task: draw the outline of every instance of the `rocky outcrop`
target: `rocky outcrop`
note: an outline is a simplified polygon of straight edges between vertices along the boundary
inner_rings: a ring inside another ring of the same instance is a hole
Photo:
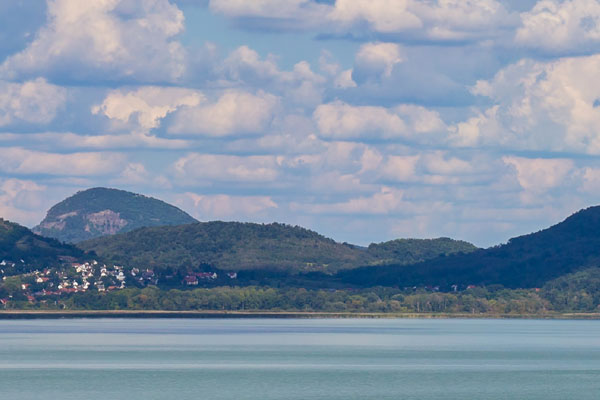
[[[192,223],[197,221],[178,208],[159,200],[138,194],[115,189],[101,188],[95,188],[79,192],[52,207],[48,212],[46,217],[39,225],[34,228],[34,232],[41,235],[73,243],[98,237],[130,231],[142,227],[173,225]]]

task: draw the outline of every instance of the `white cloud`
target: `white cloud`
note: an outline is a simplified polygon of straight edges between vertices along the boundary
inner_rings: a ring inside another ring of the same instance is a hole
[[[185,134],[194,134],[212,136],[224,136],[243,133],[263,133],[268,127],[273,117],[279,102],[279,98],[271,94],[260,91],[254,95],[244,91],[228,90],[214,104],[201,104],[195,107],[189,107],[179,110],[175,115],[173,123],[168,129],[168,133]]]
[[[55,85],[50,84],[42,77],[22,83],[13,83],[0,81],[0,126],[20,122],[43,124],[51,122],[55,117],[59,109],[63,107],[66,101],[66,89]]]
[[[358,22],[364,21],[374,30],[378,32],[389,33],[410,30],[414,30],[423,27],[423,22],[415,13],[410,10],[411,0],[373,0],[369,1],[361,0],[337,0],[329,15],[329,19],[343,26],[350,26]]]
[[[474,146],[483,144],[530,150],[568,151],[595,154],[600,153],[600,132],[597,128],[600,124],[600,82],[595,78],[600,67],[600,55],[564,59],[548,62],[536,62],[529,60],[522,60],[499,71],[491,81],[479,81],[472,90],[474,94],[490,97],[496,104],[484,111],[476,111],[477,115],[453,127],[454,135],[451,139],[458,145]]]
[[[180,206],[191,211],[192,215],[199,219],[204,220],[219,218],[223,218],[238,217],[244,219],[251,217],[268,210],[278,208],[277,204],[270,196],[235,196],[222,194],[212,195],[201,195],[194,193],[188,192],[178,196],[176,202]]]
[[[12,144],[16,146],[25,139],[29,149],[36,148],[49,148],[66,150],[89,149],[134,149],[145,148],[168,149],[187,149],[192,145],[189,141],[178,139],[170,139],[157,137],[141,133],[99,135],[82,135],[70,132],[45,132],[43,133],[22,134],[8,133],[0,133],[0,141],[8,144]]]
[[[580,189],[584,192],[590,193],[591,194],[596,195],[600,194],[600,168],[586,167],[581,171],[582,177],[582,183]]]
[[[210,0],[209,6],[212,11],[223,14],[229,17],[256,17],[292,19],[316,17],[319,11],[325,9],[311,0],[254,0],[250,1],[242,0]]]
[[[38,222],[43,215],[44,209],[44,198],[46,187],[30,180],[22,180],[11,178],[7,179],[0,179],[0,217],[23,224],[32,225]]]
[[[187,180],[203,182],[217,181],[236,182],[265,182],[274,181],[278,176],[278,169],[281,163],[275,156],[249,156],[245,157],[226,155],[200,154],[193,153],[179,159],[174,163],[173,168],[175,175],[186,182]]]
[[[582,170],[582,181],[581,190],[595,195],[600,194],[600,168],[587,167]]]
[[[426,142],[431,139],[430,134],[445,131],[445,126],[438,113],[419,106],[407,105],[401,105],[397,107],[389,108],[373,106],[355,106],[339,101],[335,101],[317,107],[313,115],[321,136],[328,139],[350,139],[359,140],[401,138]]]
[[[205,100],[203,94],[198,91],[184,88],[164,87],[148,86],[129,91],[123,90],[114,90],[108,93],[102,104],[92,107],[92,114],[102,114],[110,119],[118,121],[125,124],[133,120],[142,130],[146,131],[160,126],[160,121],[170,113],[183,106],[191,107],[196,106]]]
[[[517,16],[510,15],[500,1],[492,0],[434,0],[430,1],[410,0],[338,0],[333,4],[328,5],[306,0],[292,0],[280,1],[268,0],[246,1],[211,0],[211,10],[242,21],[251,26],[256,26],[257,22],[252,23],[252,19],[258,17],[262,25],[278,29],[318,28],[323,31],[340,33],[353,32],[361,32],[400,35],[406,39],[426,39],[436,41],[457,41],[483,39],[497,35],[500,28],[514,25],[517,21]]]
[[[395,112],[402,116],[409,126],[410,130],[418,134],[426,134],[446,131],[447,127],[441,118],[438,112],[430,110],[424,107],[410,104],[403,104],[393,108]]]
[[[321,105],[317,107],[314,113],[314,118],[320,132],[323,137],[331,139],[365,139],[383,137],[388,138],[402,136],[407,133],[407,127],[403,120],[396,114],[383,107],[367,106],[353,106],[336,100],[335,102]]]
[[[380,171],[382,177],[389,180],[403,182],[410,181],[414,181],[417,179],[417,175],[416,171],[420,156],[416,155],[417,156],[388,156],[383,166]]]
[[[149,174],[144,165],[140,163],[128,163],[118,177],[112,180],[111,182],[121,184],[142,184],[149,183]]]
[[[317,214],[388,214],[405,210],[407,203],[403,200],[404,192],[398,189],[387,187],[382,187],[379,191],[368,197],[363,196],[350,199],[344,202],[315,204],[303,204],[295,203],[291,204],[291,209]]]
[[[388,34],[405,34],[407,38],[422,38],[439,41],[455,41],[486,38],[497,34],[498,28],[513,24],[512,17],[501,3],[495,0],[436,0],[427,2],[415,0],[337,0],[330,13],[329,19],[337,24],[337,29],[350,29],[365,23],[372,31]]]
[[[471,163],[462,159],[453,156],[447,157],[447,152],[437,151],[436,152],[424,153],[422,157],[422,161],[427,172],[432,174],[449,175],[457,175],[468,174],[474,172],[474,168]]]
[[[277,64],[276,57],[270,54],[264,59],[254,50],[246,46],[241,46],[235,50],[226,58],[218,69],[224,80],[223,84],[235,86],[262,88],[268,87],[270,91],[281,94],[291,103],[295,103],[304,106],[313,106],[320,103],[326,81],[324,77],[312,71],[310,64],[304,60],[295,64],[291,71],[281,70]]]
[[[600,47],[600,3],[596,0],[540,0],[531,11],[521,14],[521,26],[516,33],[515,40],[517,44],[541,51],[553,55],[596,52]]]
[[[0,74],[10,77],[36,76],[43,73],[68,80],[100,80],[117,81],[123,79],[138,81],[175,81],[184,75],[186,54],[181,44],[173,39],[184,28],[184,17],[182,12],[167,0],[102,0],[90,1],[68,0],[48,0],[47,24],[37,32],[36,37],[23,51],[8,58],[0,68]]]
[[[84,176],[107,175],[111,174],[122,169],[127,158],[123,155],[118,153],[99,152],[79,153],[62,154],[33,151],[21,148],[1,148],[3,161],[0,165],[0,171],[13,174],[38,174],[51,175]]]
[[[566,159],[548,159],[534,158],[534,159],[511,156],[505,156],[503,159],[504,163],[511,166],[515,169],[518,181],[523,190],[539,193],[543,192],[561,185],[563,182],[574,169],[574,164],[572,160]]]
[[[352,75],[353,71],[352,69],[348,69],[340,72],[334,81],[334,87],[336,88],[343,89],[352,88],[357,86],[356,82],[352,79]]]
[[[400,46],[394,43],[367,43],[362,45],[356,54],[354,68],[352,75],[353,79],[359,83],[368,79],[373,76],[378,78],[385,77],[390,77],[393,67],[397,64],[403,62],[402,52]]]

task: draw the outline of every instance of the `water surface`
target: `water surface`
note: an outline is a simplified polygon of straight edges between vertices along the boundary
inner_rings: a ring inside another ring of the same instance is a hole
[[[77,319],[73,320],[0,320],[0,391],[5,399],[246,399],[451,399],[598,399],[600,394],[600,321],[484,320],[430,320],[314,319],[289,320],[275,319]]]

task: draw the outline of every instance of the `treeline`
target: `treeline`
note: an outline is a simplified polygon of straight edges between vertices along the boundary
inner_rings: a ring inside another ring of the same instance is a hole
[[[600,268],[591,268],[564,276],[549,282],[545,285],[543,290],[544,296],[552,305],[556,311],[565,312],[600,312]]]
[[[7,306],[13,308],[38,308],[84,310],[175,310],[179,311],[200,310],[229,311],[289,311],[342,312],[441,313],[540,314],[551,309],[550,303],[533,290],[511,290],[496,288],[478,288],[456,293],[448,293],[417,291],[405,291],[387,288],[375,288],[357,291],[347,290],[309,290],[302,288],[226,287],[163,291],[153,286],[142,289],[127,289],[104,293],[90,292],[75,294],[68,298],[59,297],[32,304],[24,301],[18,302],[10,302]]]

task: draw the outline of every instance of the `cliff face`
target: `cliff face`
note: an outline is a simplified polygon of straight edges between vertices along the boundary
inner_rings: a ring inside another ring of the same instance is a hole
[[[57,204],[49,210],[45,219],[32,230],[37,234],[58,239],[65,242],[77,242],[94,238],[133,230],[142,227],[172,225],[178,225],[196,222],[196,220],[178,208],[159,200],[141,195],[120,190],[103,188],[95,188],[79,192]]]

